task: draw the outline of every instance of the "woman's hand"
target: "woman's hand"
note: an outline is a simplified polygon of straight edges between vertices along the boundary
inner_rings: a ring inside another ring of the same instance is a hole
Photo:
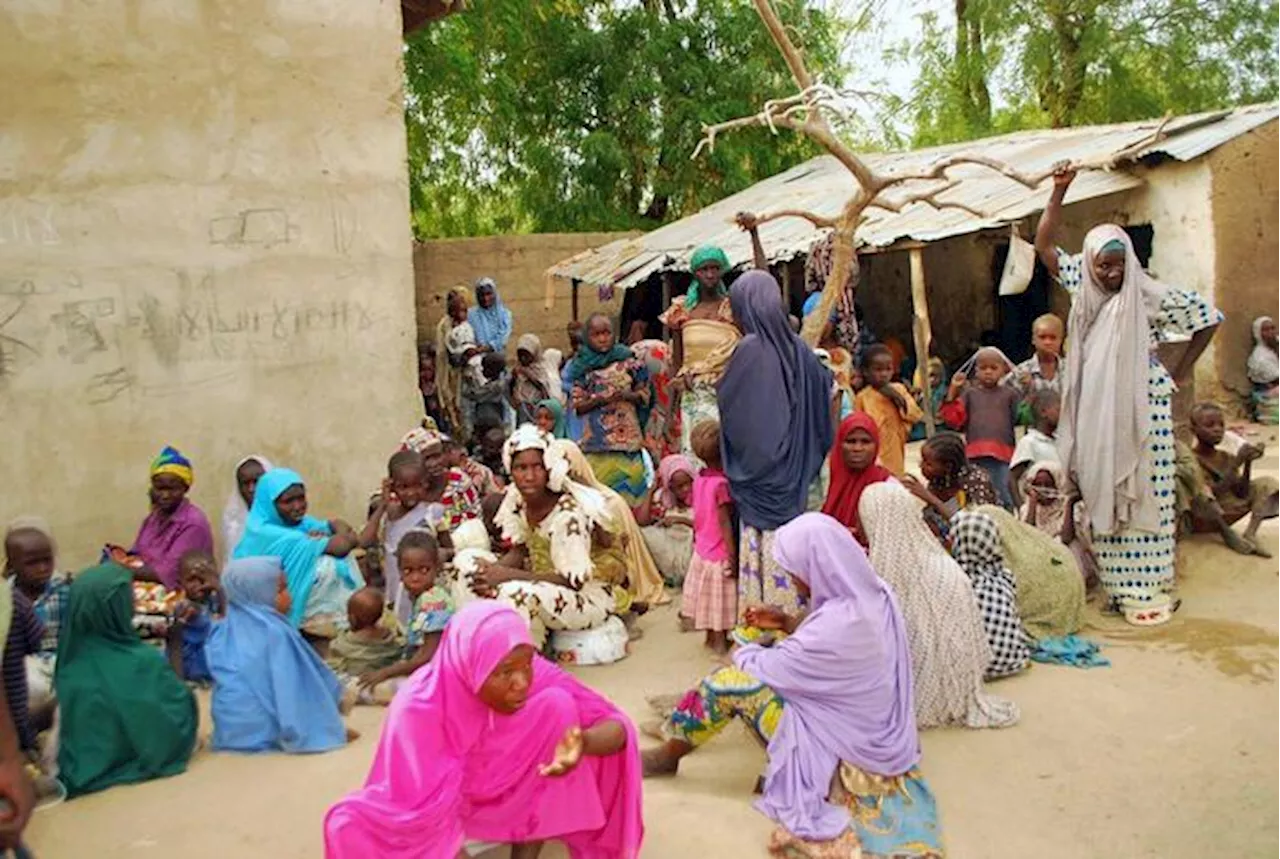
[[[500,584],[512,580],[512,574],[502,567],[496,564],[488,562],[480,562],[472,578],[471,586],[473,592],[482,597],[488,597],[493,595]]]
[[[21,840],[21,835],[28,822],[35,804],[35,798],[32,784],[26,773],[22,756],[15,752],[0,762],[0,848],[14,848]]]
[[[917,478],[913,475],[909,474],[904,474],[899,479],[902,484],[913,496],[922,501],[929,503],[933,500],[933,493]]]
[[[775,606],[750,606],[745,613],[745,619],[747,624],[763,630],[785,630],[789,616],[785,612]]]
[[[362,690],[369,690],[390,678],[385,669],[379,669],[362,674],[357,681],[358,688]]]
[[[553,759],[550,763],[539,767],[539,773],[544,776],[555,777],[564,775],[576,768],[582,758],[584,747],[583,733],[581,727],[575,726],[567,730],[556,746]]]
[[[899,412],[906,412],[908,408],[905,398],[902,395],[892,384],[887,384],[877,389],[880,393],[892,402]]]
[[[751,212],[745,211],[735,214],[735,222],[739,228],[745,231],[750,231],[758,229],[759,225],[759,219],[757,215]]]
[[[1062,161],[1053,166],[1053,184],[1055,189],[1060,189],[1064,192],[1072,183],[1077,176],[1077,172],[1068,161]]]

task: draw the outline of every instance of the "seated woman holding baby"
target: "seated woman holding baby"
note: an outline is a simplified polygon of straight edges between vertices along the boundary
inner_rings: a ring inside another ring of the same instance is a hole
[[[543,648],[548,630],[588,630],[602,625],[618,610],[617,582],[604,580],[596,566],[602,544],[592,538],[609,527],[610,519],[600,494],[569,479],[569,463],[553,438],[531,424],[522,425],[505,444],[503,461],[513,480],[494,519],[511,549],[493,564],[480,564],[472,580],[475,593],[507,602],[528,620],[536,647]]]
[[[351,554],[360,540],[351,526],[338,519],[326,521],[307,515],[308,503],[305,482],[300,475],[290,469],[276,468],[265,473],[258,483],[243,536],[233,553],[233,558],[278,557],[283,568],[291,601],[287,619],[314,642],[318,639],[326,642],[347,626],[347,600],[365,582]]]

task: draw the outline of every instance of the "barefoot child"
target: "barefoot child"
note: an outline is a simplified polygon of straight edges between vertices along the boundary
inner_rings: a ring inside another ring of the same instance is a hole
[[[690,440],[694,455],[705,464],[694,480],[692,495],[694,529],[694,550],[682,592],[682,615],[692,619],[694,628],[706,631],[705,645],[721,655],[728,650],[727,632],[735,627],[737,614],[737,595],[735,543],[732,523],[733,507],[727,479],[721,467],[719,422],[706,419],[692,428]]]
[[[901,476],[905,469],[905,446],[912,426],[923,419],[923,413],[908,389],[900,383],[891,381],[896,371],[892,352],[883,344],[875,344],[866,348],[863,354],[862,370],[866,385],[855,397],[857,410],[866,412],[876,421],[881,441],[880,463],[896,476]]]
[[[1228,545],[1237,552],[1271,556],[1257,545],[1257,532],[1263,520],[1277,518],[1279,484],[1271,477],[1252,478],[1252,463],[1264,454],[1261,446],[1244,443],[1233,456],[1218,448],[1226,437],[1223,411],[1214,403],[1199,403],[1191,409],[1190,422],[1197,441],[1194,452],[1204,477],[1212,492],[1217,505],[1192,504],[1193,529],[1198,532],[1220,532]],[[1229,526],[1247,516],[1251,517],[1243,536],[1236,535]]]
[[[953,378],[940,414],[948,426],[965,432],[966,454],[970,462],[987,473],[996,492],[1001,506],[1012,510],[1013,500],[1009,482],[1009,464],[1014,454],[1016,417],[1019,398],[1017,391],[1000,383],[1012,365],[999,349],[984,346],[974,357],[975,380],[971,385],[963,368]]]
[[[383,697],[375,687],[387,681],[407,677],[431,660],[440,642],[441,634],[454,612],[454,600],[447,590],[437,579],[441,564],[439,546],[433,534],[424,530],[413,530],[403,536],[396,550],[402,585],[413,606],[401,659],[385,667],[365,673],[359,679],[359,689],[369,691],[378,700]]]

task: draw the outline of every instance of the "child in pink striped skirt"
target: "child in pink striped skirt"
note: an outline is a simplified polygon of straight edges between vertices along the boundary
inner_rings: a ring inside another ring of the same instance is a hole
[[[728,632],[735,627],[737,618],[737,564],[732,523],[733,505],[727,479],[721,468],[719,422],[705,419],[692,428],[690,440],[691,451],[706,464],[695,478],[692,492],[694,549],[688,572],[683,585],[681,615],[692,619],[694,628],[706,631],[706,646],[721,655],[728,650]]]

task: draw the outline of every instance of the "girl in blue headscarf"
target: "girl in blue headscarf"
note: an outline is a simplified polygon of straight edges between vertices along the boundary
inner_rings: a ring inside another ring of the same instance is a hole
[[[358,538],[351,526],[339,520],[326,521],[307,515],[307,498],[303,478],[291,469],[275,468],[266,472],[258,482],[242,539],[232,555],[236,559],[264,556],[280,559],[293,605],[287,615],[290,624],[315,637],[332,638],[346,626],[346,606],[350,595],[365,584],[357,566],[349,556],[358,544]]]
[[[488,346],[493,352],[504,353],[511,335],[513,323],[511,313],[502,302],[496,288],[496,283],[490,278],[485,277],[477,281],[475,287],[476,305],[469,310],[468,319],[474,331],[478,345],[483,347]]]
[[[284,617],[290,607],[290,595],[278,558],[252,557],[231,561],[220,578],[228,605],[227,618],[216,625],[206,644],[206,654],[215,685],[211,705],[214,724],[212,743],[215,750],[254,752],[279,750],[291,753],[325,752],[345,745],[348,737],[339,708],[343,689],[333,673]]]

